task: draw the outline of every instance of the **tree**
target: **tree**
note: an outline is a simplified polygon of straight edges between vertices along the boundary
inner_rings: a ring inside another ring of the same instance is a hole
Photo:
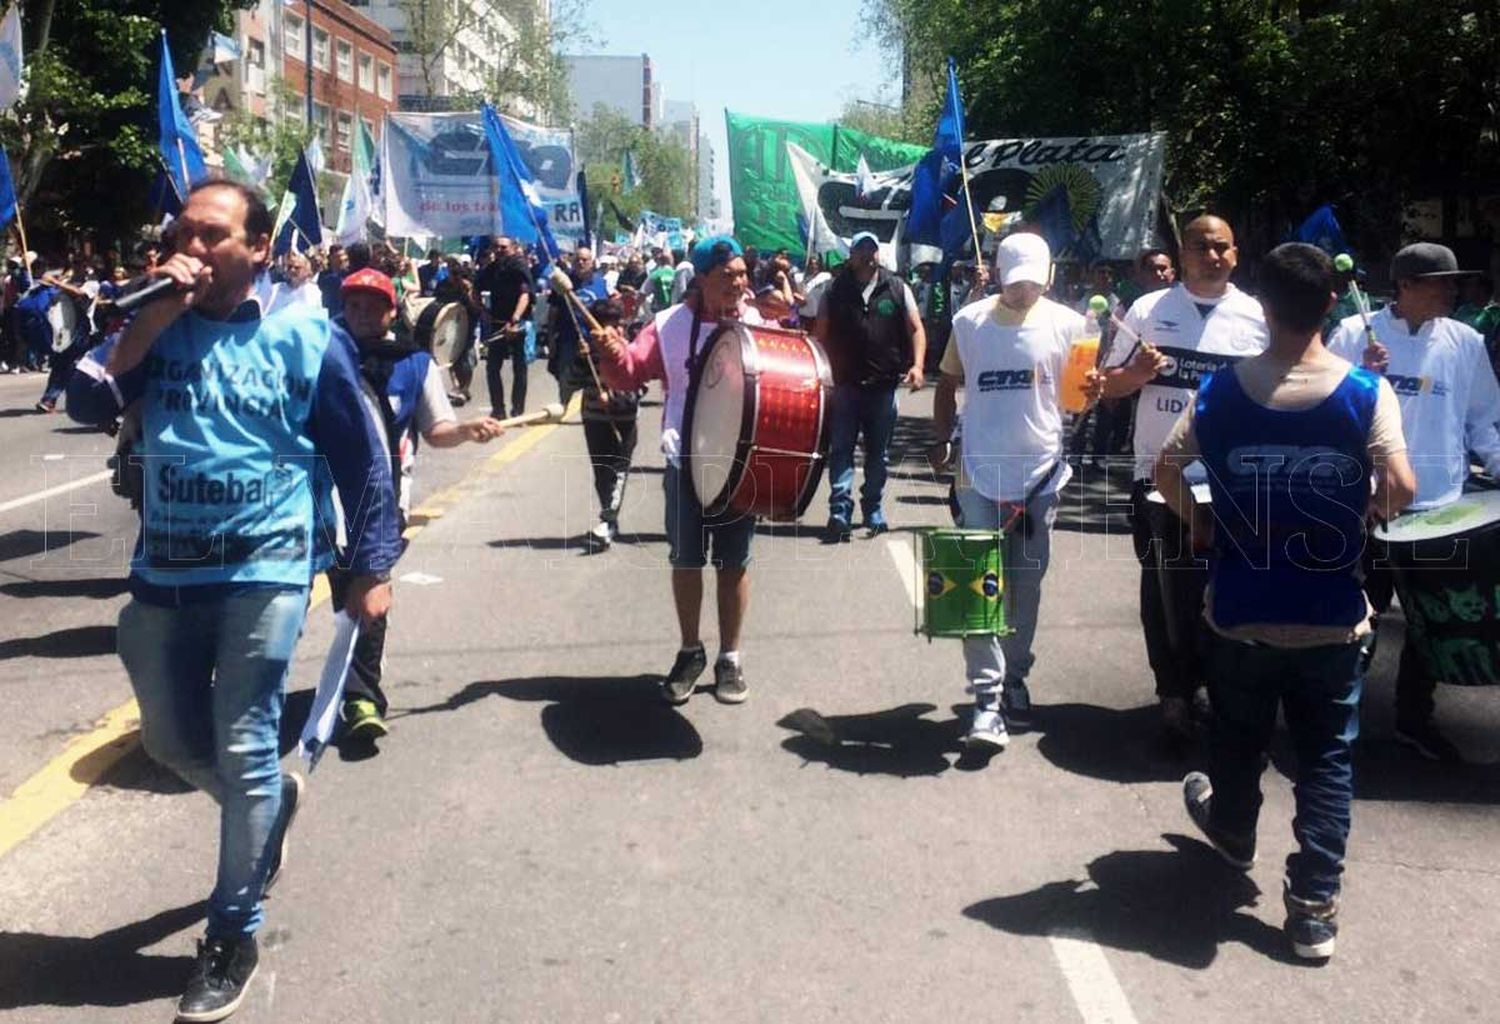
[[[590,116],[578,122],[575,129],[575,150],[578,160],[586,169],[591,203],[611,202],[633,223],[643,208],[667,217],[694,218],[694,169],[691,151],[678,139],[667,133],[650,131],[636,124],[620,112],[601,103],[596,105]],[[626,195],[621,174],[624,154],[631,151],[641,182],[639,186]]]
[[[1234,221],[1248,249],[1272,245],[1319,203],[1334,200],[1354,241],[1370,253],[1388,252],[1398,243],[1403,204],[1438,195],[1450,210],[1458,196],[1476,193],[1500,176],[1500,14],[1492,0],[1211,0],[1194,4],[1123,0],[1106,6],[1087,0],[866,0],[878,38],[920,77],[911,91],[925,98],[913,119],[930,127],[943,96],[944,57],[957,58],[972,138],[1166,131],[1169,136],[1166,191],[1180,212],[1213,206]]]
[[[924,134],[917,130],[916,118],[909,116],[907,111],[899,107],[877,102],[856,99],[848,101],[836,120],[838,124],[873,135],[897,141],[927,144],[932,135],[930,129]]]
[[[0,122],[0,138],[16,159],[15,184],[33,235],[95,230],[112,239],[133,231],[148,215],[146,197],[157,165],[155,94],[160,31],[166,28],[176,68],[193,69],[212,28],[227,29],[235,7],[255,6],[251,0],[117,0],[107,5],[87,0],[41,0],[23,9],[23,39],[29,86],[25,99]]]

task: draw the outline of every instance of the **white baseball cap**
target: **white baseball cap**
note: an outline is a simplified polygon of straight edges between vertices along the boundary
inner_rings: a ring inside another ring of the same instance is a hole
[[[1051,281],[1051,252],[1046,240],[1039,235],[1028,232],[1016,232],[1004,238],[998,246],[996,264],[1000,285],[1004,287],[1020,282],[1030,282],[1047,288]]]

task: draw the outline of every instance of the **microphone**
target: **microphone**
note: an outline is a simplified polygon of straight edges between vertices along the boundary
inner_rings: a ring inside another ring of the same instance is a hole
[[[177,290],[177,284],[172,278],[162,277],[153,280],[138,290],[114,300],[113,305],[115,310],[120,313],[130,312],[140,306],[165,296]]]

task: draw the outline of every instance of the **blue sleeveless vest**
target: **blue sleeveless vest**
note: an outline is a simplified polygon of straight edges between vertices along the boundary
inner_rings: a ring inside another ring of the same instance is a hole
[[[145,479],[141,536],[132,563],[133,574],[151,584],[169,587],[237,583],[267,583],[306,587],[323,557],[314,532],[315,479],[320,469],[308,423],[330,332],[328,320],[290,307],[268,317],[240,322],[207,321],[189,311],[162,333],[144,362],[145,390],[142,457]]]
[[[1208,473],[1216,522],[1214,548],[1210,561],[1213,621],[1224,629],[1250,623],[1355,626],[1366,613],[1361,564],[1372,467],[1366,447],[1378,395],[1379,379],[1363,369],[1352,369],[1328,398],[1306,411],[1269,410],[1245,394],[1232,367],[1215,373],[1203,383],[1196,400],[1194,428]]]

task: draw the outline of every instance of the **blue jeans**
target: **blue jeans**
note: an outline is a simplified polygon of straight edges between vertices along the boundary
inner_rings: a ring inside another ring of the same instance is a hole
[[[1286,868],[1291,894],[1322,903],[1338,893],[1349,828],[1353,778],[1351,750],[1357,734],[1361,681],[1358,674],[1359,645],[1355,643],[1297,649],[1242,644],[1209,631],[1207,666],[1213,712],[1209,768],[1213,788],[1212,817],[1214,826],[1234,836],[1254,836],[1262,798],[1259,782],[1265,753],[1275,730],[1278,706],[1282,707],[1297,759],[1293,831],[1300,849],[1288,856]]]
[[[888,475],[889,450],[897,418],[896,386],[870,386],[846,384],[835,386],[832,393],[828,463],[830,487],[830,517],[846,524],[852,520],[853,507],[854,455],[856,442],[863,434],[864,446],[864,481],[861,491],[861,509],[867,526],[885,522],[881,506]]]
[[[982,707],[996,703],[1005,682],[1025,682],[1034,663],[1033,644],[1038,621],[1042,582],[1050,561],[1050,543],[1059,501],[1057,493],[1038,495],[1025,505],[1025,518],[1032,526],[1015,528],[1005,533],[1001,540],[1002,588],[1006,625],[1011,631],[1007,636],[980,635],[964,637],[963,644],[968,689]],[[999,504],[969,487],[957,491],[962,529],[999,532],[1001,511]]]
[[[279,738],[284,682],[306,613],[309,598],[304,588],[249,587],[227,596],[168,608],[133,599],[119,614],[118,648],[140,706],[144,749],[153,758],[214,799],[221,807],[219,860],[216,885],[209,901],[207,931],[210,936],[231,938],[255,933],[263,921],[261,898],[268,868],[268,842],[281,806]]]

